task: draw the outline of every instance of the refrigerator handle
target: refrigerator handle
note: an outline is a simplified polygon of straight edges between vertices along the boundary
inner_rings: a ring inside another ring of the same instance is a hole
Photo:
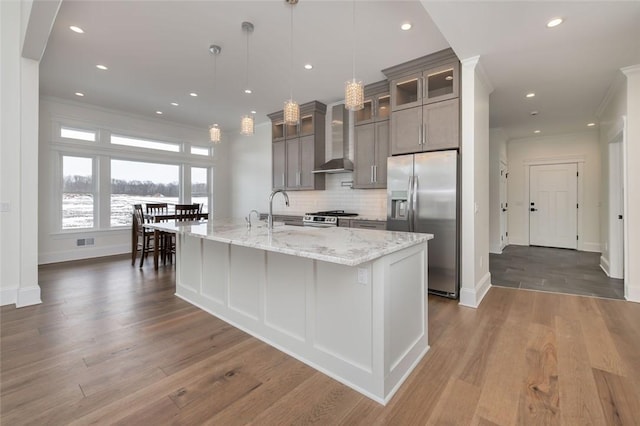
[[[414,216],[413,197],[412,193],[413,189],[413,184],[414,176],[409,176],[408,187],[408,212],[409,232],[414,232],[413,225]]]
[[[415,232],[418,227],[417,224],[417,216],[416,214],[418,206],[418,176],[413,176],[413,186],[411,190],[411,194],[412,200],[411,204],[412,206],[412,232]]]

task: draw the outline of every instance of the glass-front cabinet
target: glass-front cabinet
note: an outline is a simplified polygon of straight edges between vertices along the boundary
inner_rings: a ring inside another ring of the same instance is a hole
[[[391,87],[391,93],[392,109],[395,111],[458,97],[459,87],[459,64],[458,61],[411,74],[392,80]]]
[[[326,105],[316,101],[313,101],[300,106],[301,117],[299,123],[292,125],[285,124],[283,120],[283,110],[268,115],[272,123],[272,189],[298,190],[316,190],[325,188],[325,174],[312,174],[313,170],[318,167],[324,162],[325,148],[325,123]]]

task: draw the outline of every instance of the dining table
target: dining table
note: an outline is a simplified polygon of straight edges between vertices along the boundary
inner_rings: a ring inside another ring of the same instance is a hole
[[[207,220],[209,217],[209,213],[197,213],[193,215],[189,215],[189,220],[177,220],[185,217],[181,215],[173,213],[164,213],[160,214],[144,213],[145,223],[145,227],[149,224],[174,221],[178,223],[186,223],[201,222]],[[158,270],[159,266],[159,240],[161,231],[152,227],[154,234],[154,246],[153,250],[154,260],[154,270]]]

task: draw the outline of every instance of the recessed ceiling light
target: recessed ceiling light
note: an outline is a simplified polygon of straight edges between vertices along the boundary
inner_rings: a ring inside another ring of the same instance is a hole
[[[533,116],[539,115],[538,114],[539,112],[535,110],[533,112],[532,110],[530,114]]]
[[[539,130],[534,130],[534,133],[537,134],[541,133],[541,131]]]
[[[527,99],[528,98],[532,98],[536,96],[534,92],[530,92],[525,95]]]
[[[310,70],[313,69],[313,65],[311,64],[305,64],[304,67],[306,70]]]
[[[449,75],[445,77],[445,80],[449,81],[453,80],[453,76]]]
[[[404,23],[401,25],[401,29],[405,31],[410,30],[412,27],[411,23]]]
[[[96,69],[97,68],[101,70],[106,70],[109,68],[101,64],[97,64],[99,65],[96,65]]]
[[[71,26],[68,28],[73,31],[80,34],[84,33],[84,30],[81,28],[77,26]]]
[[[174,106],[178,106],[179,104],[175,102],[171,102],[171,105]]]
[[[195,97],[199,96],[198,95],[197,93],[193,92],[192,93],[191,91],[190,96]]]
[[[84,93],[80,92],[75,92],[75,95],[81,97],[85,96]]]
[[[554,18],[548,21],[546,25],[548,28],[552,28],[557,26],[561,24],[563,21],[563,19],[558,17],[559,18]]]
[[[248,88],[244,90],[244,93],[249,94],[253,93],[252,92],[252,90]]]
[[[591,122],[587,124],[588,127],[592,127],[596,125],[594,122]]]
[[[257,112],[255,110],[251,110],[251,114],[256,114]]]
[[[156,111],[156,114],[161,115],[164,113],[161,111]]]

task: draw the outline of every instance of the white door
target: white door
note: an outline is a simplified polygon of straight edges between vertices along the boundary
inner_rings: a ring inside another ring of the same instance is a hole
[[[623,156],[622,145],[622,141],[620,140],[609,144],[609,234],[609,239],[610,243],[609,252],[609,259],[610,263],[609,272],[609,277],[621,279],[624,278],[624,222],[623,218],[624,202]]]
[[[577,163],[564,164],[542,165],[530,166],[530,204],[529,208],[530,230],[530,245],[577,249]]]
[[[507,183],[508,171],[505,163],[501,162],[500,167],[500,228],[500,248],[503,249],[508,243],[508,222]]]

